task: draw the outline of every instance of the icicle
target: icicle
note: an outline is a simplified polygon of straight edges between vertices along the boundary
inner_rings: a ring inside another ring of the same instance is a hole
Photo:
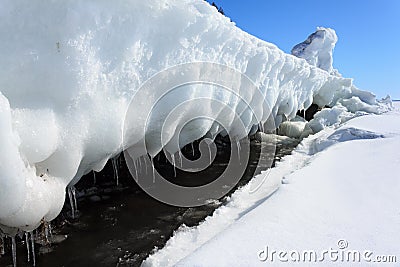
[[[153,160],[154,159],[150,157],[150,160],[152,168],[153,182],[154,184],[155,182],[155,168]]]
[[[15,236],[13,236],[12,238],[11,236],[12,246],[12,250],[13,266],[16,267],[17,265],[17,250]]]
[[[31,248],[32,252],[33,266],[36,266],[35,255],[35,240],[33,232],[30,232],[30,234]]]
[[[179,164],[182,169],[183,163],[182,154],[180,150],[178,152],[179,160]]]
[[[148,173],[148,169],[146,168],[148,168],[147,163],[147,159],[144,157],[143,156],[145,168],[145,172],[146,176]]]
[[[71,187],[68,187],[68,193],[71,209],[71,215],[74,220],[75,218],[75,211],[73,197]]]
[[[72,187],[72,191],[73,197],[75,208],[75,212],[79,211],[78,210],[77,204],[76,191],[75,187]]]
[[[237,146],[238,158],[240,164],[240,151],[241,147],[240,144],[240,140],[237,140],[236,143]]]
[[[47,222],[43,222],[44,230],[44,235],[46,244],[50,244],[50,240],[49,227],[49,223]]]
[[[0,256],[5,254],[5,248],[4,237],[0,232]]]
[[[176,166],[175,159],[175,154],[171,154],[172,161],[174,172],[174,177],[176,177],[176,167],[175,164]]]
[[[68,193],[71,207],[72,217],[74,219],[76,218],[77,206],[76,191],[74,186],[70,186],[69,188],[68,186]]]
[[[264,126],[262,122],[261,123],[260,121],[259,126],[260,131],[264,133]]]
[[[30,262],[30,249],[29,236],[28,232],[25,232],[25,239],[27,251],[27,261]]]
[[[138,166],[139,164],[139,171],[140,173],[142,168],[141,157],[138,158],[138,164],[139,162]]]
[[[114,172],[114,178],[116,181],[117,187],[119,184],[118,168],[117,157],[116,159],[115,157],[111,159],[112,164]]]
[[[93,183],[95,186],[97,182],[96,178],[96,174],[94,170],[93,173]]]
[[[134,177],[138,180],[139,179],[138,174],[138,170],[136,162],[136,160],[133,160],[133,162],[135,170],[136,177]]]
[[[48,225],[48,230],[50,239],[54,238],[53,237],[52,230],[51,222],[49,222]]]
[[[194,142],[191,143],[192,152],[193,158],[195,155]]]

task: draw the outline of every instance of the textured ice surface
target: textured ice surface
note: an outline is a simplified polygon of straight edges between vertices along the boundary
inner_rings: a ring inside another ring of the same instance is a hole
[[[212,85],[186,84],[184,93],[168,95],[158,111],[169,110],[177,104],[200,97],[223,102],[231,111],[239,113],[248,130],[261,121],[255,114],[271,115],[278,124],[294,117],[297,111],[307,108],[314,102],[320,106],[335,105],[338,100],[353,111],[361,105],[368,112],[364,105],[380,111],[374,97],[355,88],[351,80],[331,75],[324,70],[309,64],[304,60],[284,53],[274,45],[258,39],[244,32],[202,0],[163,0],[110,2],[105,0],[94,1],[32,2],[17,0],[4,0],[0,5],[0,56],[1,60],[0,77],[0,229],[11,233],[10,229],[33,230],[43,219],[48,221],[55,218],[63,205],[66,185],[76,183],[86,172],[103,169],[107,160],[121,151],[124,121],[129,103],[144,82],[161,71],[180,64],[202,62],[221,64],[245,75],[256,85],[257,90],[241,86],[240,80],[231,79],[239,86],[239,97],[247,100],[250,108],[245,109],[229,90],[217,90]],[[199,119],[191,131],[183,132],[184,145],[210,131],[214,135],[223,130],[216,127],[213,121],[222,112],[213,110],[212,105],[198,105],[194,103],[168,126],[167,140],[161,145],[151,135],[159,126],[159,121],[150,121],[146,128],[135,127],[128,138],[132,146],[146,137],[146,142],[153,144],[152,152],[159,151],[164,144],[171,153],[177,150],[168,144],[177,138],[177,130],[191,115],[191,110],[199,110],[210,116],[208,120]],[[149,91],[138,101],[131,104],[137,107],[152,107],[157,100],[155,92]],[[143,125],[147,115],[138,110],[136,114],[130,114],[131,125]],[[190,73],[194,81],[208,71],[200,63],[198,69]],[[138,157],[147,151],[136,151]],[[225,117],[224,124],[233,123]],[[357,91],[358,98],[352,98]]]
[[[304,58],[310,64],[318,67],[332,74],[338,74],[337,70],[333,69],[333,50],[338,39],[336,32],[332,29],[328,28],[318,27],[316,32],[312,33],[304,42],[298,44],[292,49],[291,53],[295,56],[300,58]]]

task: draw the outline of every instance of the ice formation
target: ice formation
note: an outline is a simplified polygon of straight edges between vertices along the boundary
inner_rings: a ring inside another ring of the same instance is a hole
[[[331,74],[335,75],[339,72],[333,68],[333,50],[338,39],[336,32],[332,29],[328,28],[318,27],[316,32],[312,33],[306,40],[301,43],[297,44],[291,51],[292,55],[297,57],[306,59],[308,63],[324,70]]]
[[[58,215],[64,203],[66,188],[74,185],[86,172],[101,170],[109,159],[120,153],[123,146],[123,129],[126,112],[132,98],[147,80],[165,69],[186,63],[209,62],[226,66],[246,75],[255,84],[258,91],[239,85],[239,96],[247,101],[252,109],[245,109],[229,90],[218,90],[209,85],[186,85],[184,93],[172,95],[170,101],[159,107],[161,111],[188,100],[203,97],[222,102],[234,112],[239,113],[248,132],[271,115],[277,124],[295,117],[297,110],[307,109],[314,102],[320,106],[340,104],[343,110],[355,111],[361,108],[366,111],[380,112],[383,108],[371,94],[355,89],[351,80],[331,75],[331,53],[320,53],[315,66],[280,50],[276,46],[258,39],[242,31],[203,0],[161,0],[112,2],[104,0],[95,1],[31,2],[19,0],[4,0],[0,5],[1,31],[0,54],[1,62],[0,83],[0,230],[12,236],[17,230],[32,231],[43,221],[50,221]],[[172,153],[177,150],[168,141],[177,139],[178,131],[194,109],[203,111],[209,118],[218,119],[229,126],[233,122],[211,106],[194,104],[168,127],[168,140],[162,144],[152,137],[153,130],[158,126],[157,121],[135,131],[128,138],[131,146],[146,137],[154,154],[164,146]],[[182,132],[184,145],[210,132],[216,134],[221,131],[212,120],[198,119],[190,133]],[[151,107],[156,103],[155,92],[147,92],[143,98],[132,104],[138,107]],[[132,125],[143,125],[145,119],[139,111],[131,115]],[[190,75],[194,81],[208,69],[201,68]],[[325,33],[322,44],[332,45],[331,35]],[[326,120],[318,122],[316,127],[326,125]],[[321,47],[309,46],[305,51],[310,51]],[[137,150],[137,157],[148,152]],[[263,93],[263,99],[259,98],[258,92]]]

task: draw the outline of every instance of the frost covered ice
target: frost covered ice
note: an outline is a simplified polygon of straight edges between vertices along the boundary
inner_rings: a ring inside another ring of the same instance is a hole
[[[331,74],[335,75],[339,72],[333,68],[333,51],[336,44],[338,40],[336,33],[333,29],[321,27],[318,27],[316,32],[312,33],[304,42],[300,43],[294,47],[291,52],[294,56],[305,59],[308,63],[324,70]]]
[[[285,54],[274,45],[258,39],[244,32],[202,0],[135,1],[115,2],[106,1],[50,2],[33,3],[6,0],[1,3],[0,14],[1,20],[0,27],[1,37],[4,41],[0,43],[0,148],[0,230],[12,236],[18,231],[32,231],[43,221],[51,221],[59,214],[64,203],[67,185],[71,188],[84,174],[102,169],[108,160],[119,154],[123,148],[132,147],[146,137],[146,142],[153,144],[153,152],[165,147],[172,154],[179,149],[169,144],[181,134],[186,145],[211,131],[214,136],[224,130],[216,128],[214,120],[218,119],[233,129],[232,121],[207,105],[193,106],[192,109],[202,109],[212,120],[198,119],[190,133],[178,131],[190,116],[190,108],[185,116],[177,118],[169,129],[168,139],[161,143],[151,135],[159,125],[155,122],[133,132],[125,144],[123,129],[127,111],[131,100],[148,79],[168,68],[188,63],[207,62],[226,66],[246,75],[256,86],[257,92],[239,86],[239,97],[249,102],[249,109],[244,110],[241,101],[236,101],[229,90],[217,90],[209,85],[185,85],[185,93],[174,97],[174,101],[164,103],[164,108],[200,97],[221,101],[234,112],[239,113],[248,132],[271,115],[277,125],[295,117],[297,111],[305,109],[314,103],[321,107],[339,104],[344,112],[362,110],[379,113],[386,109],[372,94],[358,90],[352,84],[352,80],[333,75],[294,56]],[[146,92],[146,98],[132,105],[151,107],[156,103],[155,92]],[[145,125],[146,114],[130,115],[132,125]],[[190,76],[195,80],[207,70],[200,68]],[[135,151],[137,158],[148,151]],[[316,126],[324,126],[326,121],[318,121]],[[263,99],[254,96],[262,92]],[[242,138],[231,131],[234,138]]]

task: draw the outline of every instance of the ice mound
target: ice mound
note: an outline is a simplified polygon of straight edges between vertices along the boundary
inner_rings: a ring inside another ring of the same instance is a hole
[[[296,116],[295,118],[289,121],[286,121],[280,124],[278,130],[278,134],[284,136],[286,136],[292,138],[300,139],[305,137],[313,133],[312,129],[309,126],[309,125],[305,119],[299,116]]]
[[[385,109],[371,94],[356,89],[352,84],[352,80],[332,75],[331,48],[336,40],[333,30],[321,30],[303,51],[316,56],[309,62],[284,53],[274,45],[258,39],[242,31],[203,0],[162,0],[112,2],[104,0],[95,1],[31,2],[20,0],[4,0],[0,12],[0,30],[4,41],[0,43],[0,148],[0,230],[10,234],[18,230],[29,231],[36,228],[42,220],[49,221],[55,218],[63,206],[66,187],[75,183],[85,174],[92,170],[100,171],[107,161],[128,145],[133,147],[144,140],[150,145],[151,155],[164,148],[172,154],[180,148],[173,145],[178,138],[180,147],[208,133],[213,136],[224,131],[237,139],[243,137],[243,132],[236,132],[233,117],[224,115],[227,110],[238,115],[247,132],[253,132],[271,116],[277,125],[295,117],[297,111],[304,109],[315,103],[322,107],[326,105],[333,106],[339,102],[353,110],[373,106],[378,113]],[[184,103],[192,102],[184,107],[166,129],[166,140],[160,143],[158,135],[162,117],[153,117],[143,111],[158,103],[157,91],[139,91],[149,79],[166,70],[174,75],[165,75],[165,81],[175,82],[167,77],[177,77],[176,66],[183,67],[183,72],[195,82],[208,75],[218,83],[219,75],[239,88],[235,91],[218,88],[212,84],[184,84],[174,93],[168,94],[154,112],[160,114]],[[244,75],[232,77],[218,73],[208,73],[210,64],[224,66],[232,72]],[[207,115],[208,119],[198,119],[184,128],[195,110]],[[128,135],[124,132],[126,112],[136,106],[136,113],[128,114],[130,125]],[[134,149],[136,158],[149,152]],[[212,101],[222,104],[227,108],[215,108]],[[253,82],[253,87],[242,81],[244,77]],[[215,119],[221,119],[225,129],[216,124]],[[196,105],[195,99],[209,100]],[[184,66],[197,66],[189,71]],[[139,100],[131,102],[139,94]],[[319,39],[325,40],[314,46]]]
[[[333,29],[321,27],[318,27],[316,32],[312,33],[305,41],[294,46],[291,52],[295,57],[303,58],[310,64],[326,71],[331,74],[335,75],[339,72],[333,68],[333,51],[336,44],[338,40],[336,33]]]

